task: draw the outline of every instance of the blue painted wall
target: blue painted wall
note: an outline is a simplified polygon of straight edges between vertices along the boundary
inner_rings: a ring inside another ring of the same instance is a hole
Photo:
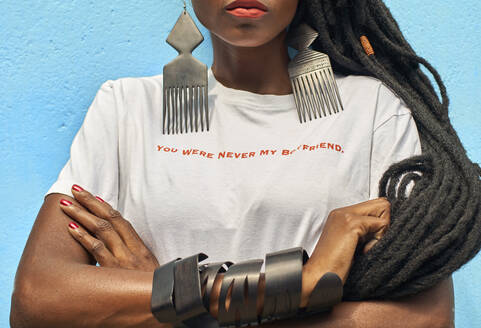
[[[14,274],[21,254],[34,220],[43,200],[42,196],[53,182],[68,158],[69,147],[97,90],[104,81],[121,77],[159,74],[164,64],[177,54],[164,42],[181,9],[181,0],[147,0],[116,2],[98,1],[60,1],[56,0],[28,1],[1,0],[0,5],[0,133],[0,258],[0,327],[7,327]],[[478,0],[446,1],[386,0],[407,37],[419,54],[429,59],[445,79],[452,101],[450,117],[472,160],[481,163],[481,112],[478,98],[481,93],[481,45],[481,28],[480,24],[481,4]],[[456,299],[456,327],[466,328],[481,325],[481,254],[454,275]],[[206,63],[211,64],[212,53],[208,39],[196,51],[196,55]]]

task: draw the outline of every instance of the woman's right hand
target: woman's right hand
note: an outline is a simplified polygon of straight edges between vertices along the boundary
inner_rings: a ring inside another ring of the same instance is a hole
[[[122,217],[122,215],[108,203],[98,197],[94,197],[91,193],[77,185],[73,185],[72,191],[76,204],[64,199],[60,203],[60,207],[62,211],[79,224],[69,224],[69,231],[73,238],[83,246],[95,259],[100,266],[105,267],[111,267],[129,269],[141,271],[153,272],[159,265],[158,261],[152,252],[144,243],[130,222]]]
[[[382,197],[331,211],[326,221],[323,231],[315,248],[308,261],[304,266],[303,271],[302,294],[301,308],[307,306],[308,299],[318,280],[327,272],[332,272],[337,274],[342,279],[343,285],[347,279],[353,260],[354,254],[359,244],[363,246],[363,253],[367,253],[384,234],[390,223],[390,203],[386,198]]]

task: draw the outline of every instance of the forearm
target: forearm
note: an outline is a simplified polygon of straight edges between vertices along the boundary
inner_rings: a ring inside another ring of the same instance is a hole
[[[44,264],[44,270],[37,269],[37,273],[30,276],[14,294],[14,302],[19,304],[16,315],[16,327],[130,327],[146,327],[167,328],[171,325],[158,323],[151,313],[150,306],[153,273],[140,271],[112,268],[107,268],[84,264],[61,264],[52,262]],[[55,268],[55,277],[47,276],[52,274]]]
[[[454,301],[452,297],[447,297],[447,294],[452,294],[452,281],[448,279],[440,284],[420,294],[393,301],[342,302],[334,306],[330,312],[323,313],[302,319],[294,318],[266,323],[260,326],[276,328],[300,327],[307,328],[342,328],[357,327],[382,328],[386,327],[403,328],[407,326],[415,328],[442,328],[453,327],[454,316],[453,315]],[[219,294],[223,275],[219,274],[216,279],[212,292],[210,307],[212,316],[217,316]],[[262,312],[263,307],[265,279],[262,273],[259,285],[257,308],[259,316]]]
[[[342,328],[357,327],[380,328],[388,327],[399,328],[409,327],[418,328],[454,328],[454,297],[453,284],[451,276],[433,287],[416,295],[405,297],[397,300],[387,301],[342,302],[333,307],[331,312],[305,319],[301,323],[294,320],[276,323],[265,326],[272,327],[289,327]]]
[[[262,325],[262,326],[276,328],[298,327],[309,328],[342,328],[357,327],[380,328],[388,327],[397,328],[413,327],[414,328],[422,328],[445,327],[441,325],[436,317],[427,315],[409,307],[400,305],[392,302],[343,302],[333,307],[332,311],[300,320],[296,319],[285,320]]]
[[[402,303],[386,301],[367,301],[363,302],[343,302],[335,306],[332,311],[323,315],[310,318],[304,321],[302,327],[331,328],[341,328],[358,327],[381,328],[387,327],[398,328],[410,327],[417,328],[426,327],[424,328],[443,327],[437,317],[416,309],[412,306]],[[292,326],[292,321],[290,324],[287,322],[275,327],[287,327]]]

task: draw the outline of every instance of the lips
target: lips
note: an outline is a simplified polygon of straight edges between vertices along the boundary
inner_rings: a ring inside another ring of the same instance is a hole
[[[230,10],[238,8],[253,9],[258,9],[264,11],[268,11],[268,9],[265,5],[258,1],[254,0],[236,0],[231,3],[225,7],[226,10]]]
[[[245,18],[259,18],[267,13],[268,9],[265,5],[258,1],[252,0],[236,0],[231,3],[224,8],[227,12],[235,16]]]

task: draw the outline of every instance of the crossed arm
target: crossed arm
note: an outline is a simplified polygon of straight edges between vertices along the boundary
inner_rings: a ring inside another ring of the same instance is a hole
[[[66,228],[71,219],[59,209],[58,201],[66,195],[51,194],[46,199],[35,222],[20,262],[15,281],[10,318],[12,328],[35,327],[145,327],[171,328],[170,325],[158,323],[150,312],[150,301],[153,272],[94,266],[93,259],[78,242],[74,240]],[[394,301],[343,302],[336,306],[328,313],[300,321],[290,320],[276,322],[262,325],[268,327],[317,327],[321,328],[360,327],[454,327],[454,300],[452,280],[450,278],[431,289],[417,295]]]

